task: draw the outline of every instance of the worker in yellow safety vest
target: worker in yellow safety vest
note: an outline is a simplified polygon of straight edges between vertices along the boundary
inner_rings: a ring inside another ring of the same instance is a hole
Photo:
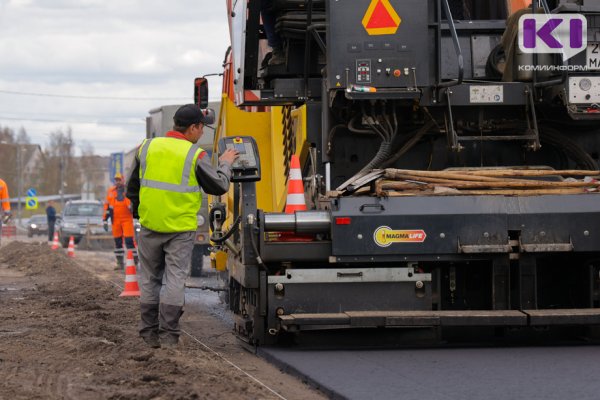
[[[148,345],[155,348],[176,346],[180,335],[179,320],[183,312],[185,281],[190,271],[191,257],[197,226],[197,213],[201,206],[201,188],[210,195],[223,195],[229,190],[232,164],[239,155],[235,150],[227,150],[220,156],[218,169],[212,166],[206,152],[196,144],[203,133],[203,125],[214,123],[214,118],[208,117],[197,105],[189,104],[179,108],[175,113],[173,130],[166,133],[166,137],[160,137],[144,140],[139,148],[128,177],[127,196],[131,201],[134,217],[139,219],[141,227],[138,237],[138,251],[140,262],[139,280],[141,295],[141,318],[139,334]]]

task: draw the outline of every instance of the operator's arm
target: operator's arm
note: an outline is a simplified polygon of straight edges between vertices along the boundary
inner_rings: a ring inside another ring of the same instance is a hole
[[[139,218],[138,212],[139,202],[140,181],[139,174],[140,164],[139,157],[137,153],[129,170],[127,178],[127,185],[126,196],[131,202],[132,213],[134,218]]]
[[[197,180],[205,193],[212,195],[221,195],[226,193],[229,189],[231,173],[231,163],[227,161],[219,160],[219,167],[215,169],[211,164],[206,152],[199,155],[195,171]]]

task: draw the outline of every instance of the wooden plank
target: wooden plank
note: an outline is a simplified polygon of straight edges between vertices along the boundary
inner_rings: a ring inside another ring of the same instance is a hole
[[[504,181],[500,178],[481,176],[471,176],[459,172],[437,171],[407,170],[399,169],[385,169],[385,178],[392,179],[397,179],[402,176],[408,175],[409,176],[424,178],[432,178],[465,181],[477,181],[479,182],[484,181],[493,182]]]
[[[504,169],[500,170],[482,170],[474,171],[476,170],[465,171],[466,174],[471,175],[493,177],[535,177],[558,176],[596,176],[600,175],[600,171],[586,170],[537,170],[515,169]]]
[[[597,183],[579,181],[571,182],[555,182],[524,179],[518,180],[512,180],[500,179],[492,182],[488,181],[469,180],[452,180],[443,178],[427,177],[422,177],[414,175],[398,175],[396,179],[401,179],[407,181],[421,181],[425,183],[433,183],[453,188],[464,189],[480,189],[484,188],[488,189],[495,188],[501,189],[512,188],[530,188],[534,189],[555,188],[598,188],[599,184]],[[389,184],[390,188],[394,188],[394,184]]]

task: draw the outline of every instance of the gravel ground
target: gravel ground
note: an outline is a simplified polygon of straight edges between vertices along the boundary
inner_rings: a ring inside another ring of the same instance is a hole
[[[137,336],[138,298],[118,298],[119,289],[103,278],[119,278],[108,263],[100,267],[94,265],[94,257],[68,259],[62,251],[51,251],[46,243],[11,242],[0,248],[0,383],[0,398],[31,399],[225,399],[323,398],[321,394],[312,390],[302,383],[284,374],[250,353],[243,354],[228,335],[220,342],[245,365],[250,364],[254,375],[263,376],[264,381],[258,380],[196,341],[182,335],[183,344],[179,350],[148,349]],[[223,330],[223,323],[211,316],[185,312],[192,324],[196,321],[194,333],[202,338],[202,329],[211,332]]]

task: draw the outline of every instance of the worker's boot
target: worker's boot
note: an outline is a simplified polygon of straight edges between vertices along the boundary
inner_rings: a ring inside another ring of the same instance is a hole
[[[268,62],[268,65],[271,66],[281,65],[285,63],[286,59],[285,58],[285,54],[283,48],[274,48],[272,52],[271,57]]]
[[[170,348],[176,348],[178,344],[181,332],[179,326],[179,320],[183,312],[183,307],[161,303],[159,313],[159,334],[161,347]]]
[[[157,348],[161,347],[158,333],[159,327],[159,304],[154,304],[140,303],[141,316],[139,334],[147,345],[153,348]]]
[[[116,265],[114,269],[117,271],[124,271],[125,267],[124,261],[124,257],[125,256],[120,255],[116,256]]]

